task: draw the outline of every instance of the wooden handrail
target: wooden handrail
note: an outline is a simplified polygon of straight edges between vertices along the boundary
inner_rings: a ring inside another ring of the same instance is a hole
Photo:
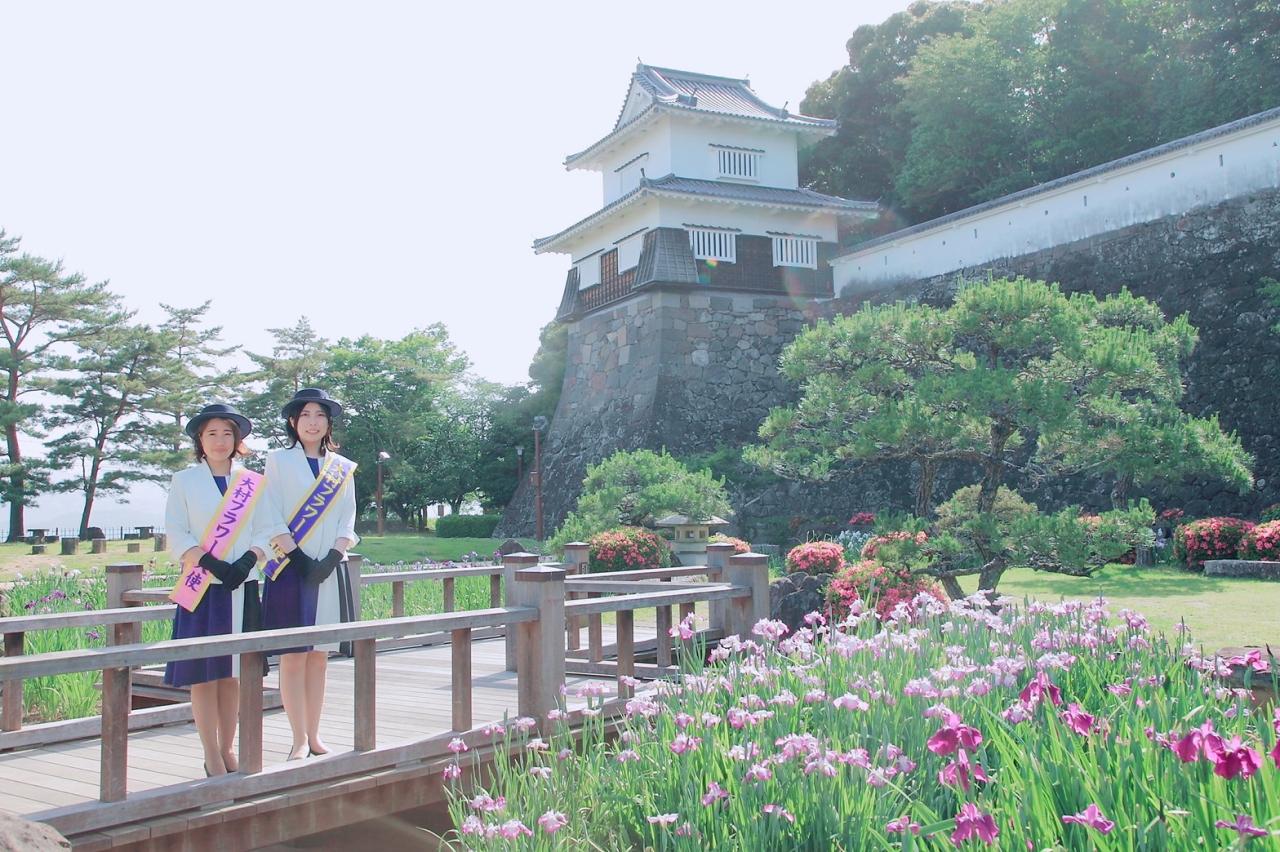
[[[172,587],[153,587],[126,591],[121,594],[123,602],[130,604],[168,603]]]
[[[704,589],[708,587],[709,583],[680,583],[650,580],[617,581],[611,580],[590,580],[574,578],[566,581],[566,589],[573,591],[586,591],[616,594],[629,593],[639,593],[651,590],[687,590]]]
[[[131,607],[0,618],[0,633],[26,633],[44,630],[91,626],[105,626],[141,622],[170,620],[173,616],[175,605],[170,604],[165,606],[145,607]]]
[[[595,582],[600,581],[657,579],[667,579],[681,577],[704,576],[715,572],[706,566],[686,566],[666,568],[644,569],[578,575],[574,580]]]
[[[121,645],[0,658],[0,679],[4,680],[116,668],[141,666],[221,655],[269,652],[301,645],[328,644],[355,640],[399,637],[421,633],[490,627],[538,620],[538,611],[531,607],[507,607],[401,618],[281,629],[238,634],[223,634],[138,644]]]
[[[695,590],[678,590],[630,594],[568,602],[564,605],[566,614],[581,615],[601,614],[613,612],[629,612],[640,609],[681,604],[691,604],[702,601],[727,600],[752,597],[752,591],[749,587],[723,584],[708,585]]]

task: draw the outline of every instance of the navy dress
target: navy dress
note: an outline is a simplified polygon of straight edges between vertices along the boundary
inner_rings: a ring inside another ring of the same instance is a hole
[[[262,608],[263,629],[274,629],[315,625],[319,590],[320,586],[305,582],[300,571],[287,565],[274,580],[267,580],[263,589]],[[276,652],[281,655],[311,651],[311,646],[284,649]],[[320,469],[320,460],[308,457],[307,460],[314,476],[318,478]]]
[[[176,609],[172,637],[180,639],[233,633],[233,614],[232,593],[223,583],[211,583],[193,613],[180,606]],[[201,659],[167,662],[164,680],[166,684],[179,687],[214,681],[233,676],[232,657],[228,655]],[[224,496],[227,488],[227,476],[213,476],[219,490]]]

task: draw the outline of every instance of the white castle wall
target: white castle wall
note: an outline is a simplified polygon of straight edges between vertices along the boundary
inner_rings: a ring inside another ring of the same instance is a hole
[[[1000,199],[889,235],[832,260],[835,290],[854,297],[897,282],[920,279],[997,260],[1020,256],[1270,188],[1280,187],[1280,108],[1206,132]]]

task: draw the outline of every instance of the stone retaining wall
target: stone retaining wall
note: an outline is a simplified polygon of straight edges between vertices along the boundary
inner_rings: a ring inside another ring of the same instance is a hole
[[[1239,560],[1208,560],[1204,563],[1206,576],[1236,577],[1242,577],[1273,580],[1280,580],[1280,562]]]

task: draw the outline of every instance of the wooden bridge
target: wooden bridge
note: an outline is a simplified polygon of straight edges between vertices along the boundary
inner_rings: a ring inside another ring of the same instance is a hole
[[[746,631],[768,612],[768,562],[759,554],[732,555],[732,545],[710,545],[706,567],[643,570],[585,577],[586,545],[570,545],[564,563],[539,564],[534,554],[511,554],[500,565],[364,574],[357,558],[349,564],[354,591],[375,583],[392,583],[392,618],[340,624],[140,644],[141,622],[173,618],[165,589],[143,589],[141,565],[108,567],[108,610],[0,619],[6,649],[0,668],[3,689],[0,730],[0,810],[50,824],[81,849],[251,849],[417,807],[442,798],[441,770],[455,759],[448,744],[460,736],[478,760],[491,759],[494,743],[480,730],[485,723],[518,713],[546,726],[550,710],[564,708],[571,726],[580,724],[585,703],[574,687],[592,680],[611,679],[605,713],[616,718],[634,691],[633,682],[674,676],[673,609],[683,617],[705,603],[710,623],[703,640]],[[188,704],[133,710],[132,692],[138,668],[222,654],[239,654],[242,672],[237,773],[206,780]],[[273,677],[262,678],[264,656],[299,644],[349,643],[350,656],[330,663],[323,734],[333,752],[323,757],[284,762],[292,739],[283,712],[267,712]],[[24,727],[22,708],[24,679],[86,671],[102,672],[101,716]],[[52,628],[110,625],[113,643],[105,648],[24,655],[25,634]],[[404,611],[406,583],[441,582],[446,612],[408,616]],[[455,581],[472,576],[490,576],[490,607],[455,612]],[[638,627],[636,612],[654,610]]]

